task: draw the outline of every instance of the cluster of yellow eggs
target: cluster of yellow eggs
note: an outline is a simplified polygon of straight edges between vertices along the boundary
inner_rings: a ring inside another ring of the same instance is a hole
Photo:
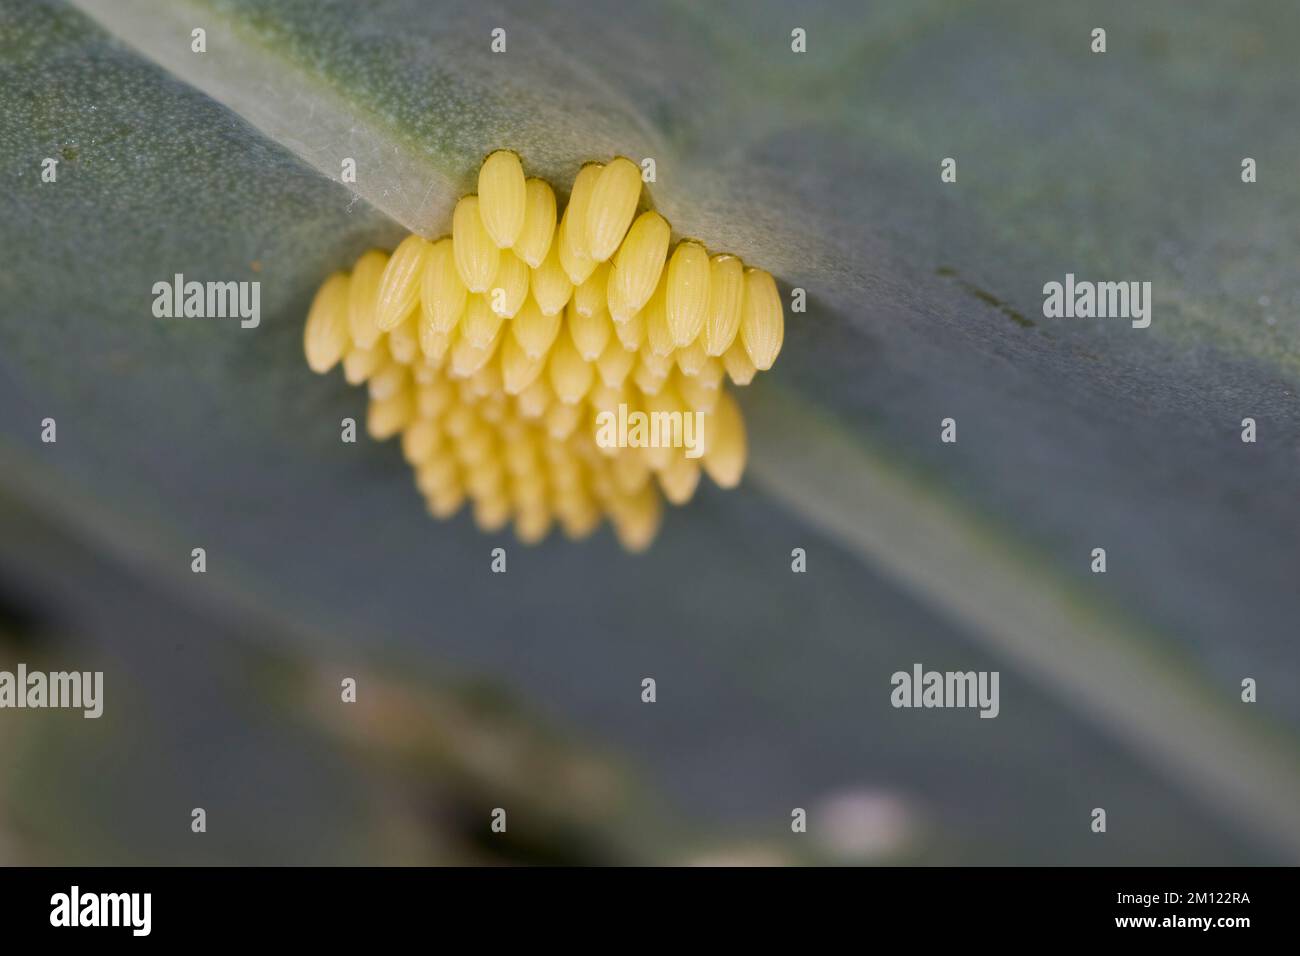
[[[513,519],[516,533],[525,543],[542,540],[555,523],[571,538],[585,537],[608,515],[622,545],[640,551],[654,539],[662,514],[661,494],[676,505],[691,499],[703,470],[723,488],[738,484],[745,465],[746,441],[741,411],[724,388],[724,377],[741,386],[772,366],[782,345],[785,318],[773,277],[726,254],[711,255],[699,241],[681,240],[670,251],[671,227],[658,213],[642,208],[641,168],[627,158],[582,166],[561,216],[550,184],[525,176],[518,155],[502,150],[489,155],[479,171],[478,194],[465,196],[455,206],[450,237],[432,241],[411,234],[390,254],[375,249],[362,254],[350,274],[334,273],[319,288],[307,319],[303,346],[311,369],[322,374],[341,362],[347,382],[369,389],[368,432],[379,441],[398,435],[432,515],[448,518],[470,499],[478,527],[495,532]],[[681,417],[702,412],[701,447],[646,447],[597,441],[597,419],[622,411]]]

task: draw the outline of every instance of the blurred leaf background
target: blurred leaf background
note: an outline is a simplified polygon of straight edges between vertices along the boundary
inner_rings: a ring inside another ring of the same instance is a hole
[[[0,669],[19,661],[106,671],[106,716],[7,711],[0,715],[0,859],[10,862],[579,862],[1268,863],[1300,859],[1300,651],[1296,257],[1300,246],[1295,4],[947,2],[774,4],[550,4],[0,0],[0,156],[5,177],[0,252]],[[338,420],[363,412],[363,394],[308,373],[299,350],[305,308],[322,277],[413,229],[437,236],[485,153],[517,148],[530,172],[567,186],[581,161],[622,153],[657,157],[656,203],[680,233],[735,252],[809,293],[809,313],[788,316],[784,355],[745,395],[753,459],[746,483],[673,511],[649,555],[627,558],[606,532],[582,546],[556,539],[534,549],[427,518],[395,447],[338,443]],[[890,709],[888,675],[917,661],[938,669],[1000,669],[1002,715]],[[1065,276],[1154,282],[1153,326],[1041,319],[1041,284]],[[174,275],[262,282],[262,325],[153,319],[151,285]],[[342,157],[359,159],[356,190],[335,181]],[[486,831],[495,806],[511,812],[508,840]],[[339,679],[360,679],[357,707],[337,704]],[[958,445],[938,443],[938,421],[957,417]],[[790,808],[810,810],[809,834],[790,834]],[[494,546],[510,550],[507,575],[487,572]],[[789,573],[790,548],[808,549],[809,574]],[[1259,704],[1238,702],[1244,676],[1260,680]],[[192,806],[208,809],[209,833],[189,833]],[[1087,52],[1092,27],[1108,29],[1107,54]],[[1108,549],[1108,574],[1087,573],[1095,546]],[[43,158],[60,158],[58,184],[40,183]],[[792,27],[808,30],[809,53],[788,52]],[[641,677],[657,678],[659,703],[640,703]],[[1240,183],[1241,157],[1259,161],[1259,183]],[[193,546],[207,548],[209,573],[189,573]],[[189,52],[192,27],[208,29],[208,53]],[[1104,838],[1087,829],[1095,806],[1110,815]],[[1257,445],[1238,440],[1244,416],[1260,423]],[[43,417],[58,420],[58,444],[38,440]],[[508,53],[487,52],[495,26],[507,29]],[[938,182],[945,156],[958,159],[958,183]]]

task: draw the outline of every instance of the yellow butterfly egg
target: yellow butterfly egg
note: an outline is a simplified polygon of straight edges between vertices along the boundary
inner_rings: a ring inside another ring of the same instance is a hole
[[[394,359],[404,365],[411,366],[421,357],[418,333],[417,310],[413,309],[399,325],[388,333],[388,345],[390,353]]]
[[[637,351],[625,349],[621,341],[611,339],[597,360],[597,369],[603,383],[613,389],[621,386],[636,363]]]
[[[630,496],[641,490],[651,478],[652,471],[638,448],[623,448],[611,460],[611,473],[616,486],[622,494]]]
[[[678,245],[668,265],[666,275],[666,319],[672,342],[679,348],[694,342],[703,328],[708,302],[710,283],[710,261],[704,246],[696,242],[686,241]]]
[[[684,427],[683,414],[689,410],[671,383],[665,381],[653,392],[643,392],[643,403],[652,423],[656,421],[660,423],[655,443],[642,449],[642,453],[650,468],[657,472],[668,466],[674,454],[679,454],[684,440]]]
[[[471,194],[458,201],[453,214],[452,237],[454,258],[457,271],[461,280],[470,292],[485,293],[490,287],[499,265],[500,251],[486,231],[480,215],[479,197]]]
[[[520,515],[530,511],[544,512],[546,516],[546,532],[552,527],[556,519],[562,517],[558,501],[544,482],[539,477],[529,476],[520,487],[511,487]]]
[[[454,394],[451,384],[446,378],[441,376],[428,385],[420,386],[417,390],[417,408],[420,418],[436,419],[440,416],[452,405]]]
[[[474,294],[469,296],[460,329],[461,336],[474,348],[485,349],[491,344],[500,330],[503,323],[502,317],[491,309],[486,296]]]
[[[531,178],[526,181],[526,208],[523,226],[514,246],[515,253],[531,268],[536,268],[544,261],[552,243],[556,226],[557,205],[554,192],[548,183],[539,179]]]
[[[743,263],[735,256],[722,254],[713,256],[710,262],[710,277],[708,302],[706,308],[703,336],[706,353],[711,356],[722,356],[732,344],[740,328],[744,286]]]
[[[546,537],[552,525],[553,518],[549,508],[542,506],[522,510],[517,514],[515,524],[515,532],[521,543],[528,545],[539,543]]]
[[[421,287],[421,307],[424,320],[436,331],[446,334],[454,329],[463,311],[468,292],[456,266],[453,239],[442,239],[433,243],[426,262]]]
[[[608,510],[616,497],[617,492],[610,474],[610,467],[608,459],[593,464],[584,489],[585,494],[581,496],[587,501],[597,505],[602,509]],[[562,505],[561,496],[555,495],[555,505],[557,512],[562,514]]]
[[[659,283],[665,264],[671,231],[666,221],[654,211],[646,211],[634,221],[615,257],[607,297],[610,313],[616,319],[639,311],[651,297]]]
[[[441,433],[436,422],[425,418],[417,418],[407,426],[402,435],[402,451],[404,459],[416,469],[433,455],[441,438]],[[418,397],[417,399],[417,415],[418,413]]]
[[[730,393],[720,392],[718,404],[705,421],[705,450],[702,460],[704,469],[715,483],[723,488],[733,488],[739,483],[745,467],[747,454],[747,442],[743,418],[739,408]]]
[[[575,404],[583,399],[591,387],[595,374],[594,366],[584,359],[568,336],[563,336],[558,338],[550,353],[548,372],[553,389],[562,403]]]
[[[499,361],[489,361],[470,377],[469,382],[471,393],[478,402],[477,407],[480,415],[485,421],[499,414],[500,406],[496,403],[501,401],[504,390],[504,383]],[[503,336],[501,340],[502,346],[508,337]]]
[[[432,248],[431,244],[418,235],[411,235],[402,241],[389,259],[380,279],[374,311],[374,323],[382,331],[390,331],[403,321],[418,303],[424,271]]]
[[[458,446],[457,450],[465,470],[465,484],[471,495],[477,497],[504,495],[507,490],[506,471],[498,456],[493,432],[485,427],[478,427],[471,431]]]
[[[312,371],[321,374],[327,372],[340,362],[351,343],[348,322],[348,299],[349,277],[345,272],[335,272],[323,283],[313,299],[304,331],[304,350],[308,364]]]
[[[579,405],[558,401],[550,404],[544,414],[544,418],[547,429],[552,438],[559,440],[567,439],[572,434],[582,419],[582,410]]]
[[[593,412],[607,411],[617,413],[618,406],[627,402],[626,391],[621,387],[612,387],[600,382],[594,382],[588,394],[588,401]]]
[[[511,494],[515,510],[515,533],[522,544],[531,545],[539,543],[548,535],[554,524],[554,513],[546,499],[540,501],[520,500],[515,495],[515,491],[512,487]]]
[[[514,401],[503,397],[502,401],[503,409],[503,414],[498,427],[498,432],[502,440],[507,443],[507,448],[519,443],[531,444],[532,434],[529,424],[517,415]]]
[[[548,503],[555,509],[556,513],[562,515],[571,500],[585,494],[584,477],[580,469],[570,468],[568,462],[560,462],[558,471],[555,464],[549,463],[545,473],[548,492],[547,497]],[[551,447],[561,447],[564,443],[548,438]]]
[[[726,375],[726,371],[722,361],[718,358],[708,357],[691,379],[708,389],[719,389]]]
[[[605,167],[598,163],[588,163],[581,168],[575,178],[566,210],[571,226],[566,230],[565,241],[570,246],[566,254],[571,261],[595,263],[591,254],[587,224],[591,198],[595,187]]]
[[[435,517],[441,519],[450,518],[458,511],[465,501],[465,494],[463,488],[458,481],[454,481],[446,486],[435,491],[427,500],[429,512]]]
[[[375,400],[384,400],[398,393],[409,381],[409,370],[405,366],[388,356],[369,378],[367,384],[370,397]]]
[[[544,357],[557,337],[561,325],[562,317],[559,311],[549,314],[543,311],[531,296],[510,324],[510,332],[527,355],[531,358]]]
[[[691,500],[699,483],[701,468],[697,461],[679,454],[674,456],[667,466],[658,473],[659,484],[669,502],[679,506],[684,505]]]
[[[349,384],[356,385],[363,384],[377,368],[385,362],[388,356],[386,346],[382,343],[378,343],[372,348],[365,348],[355,345],[346,353],[343,359],[343,364],[345,379]]]
[[[566,325],[573,343],[583,358],[590,363],[596,361],[603,352],[613,337],[613,322],[602,306],[599,311],[584,315],[577,310],[575,303],[571,302],[566,312]]]
[[[517,406],[521,415],[528,419],[539,419],[550,405],[554,397],[553,392],[545,375],[538,375],[531,384],[518,394]]]
[[[404,389],[382,400],[372,400],[368,408],[367,429],[372,438],[378,441],[383,441],[399,433],[414,418],[414,403],[411,389]]]
[[[618,272],[615,264],[610,264],[606,284],[606,307],[615,323],[622,323],[631,319],[638,310],[631,309],[625,300],[624,283],[618,279]]]
[[[480,168],[478,180],[479,209],[484,228],[498,249],[509,249],[517,242],[523,229],[527,208],[527,187],[522,165],[517,155],[507,150],[500,150],[491,154]]]
[[[488,303],[493,312],[505,318],[513,318],[519,311],[529,292],[530,270],[527,264],[510,250],[506,250],[501,253],[499,267],[487,296]]]
[[[644,395],[658,395],[667,380],[668,376],[645,363],[643,354],[632,372],[632,381]]]
[[[647,484],[639,493],[623,502],[612,516],[617,537],[624,548],[633,553],[644,551],[653,542],[662,519],[662,503],[653,486]]]
[[[588,256],[599,262],[607,261],[619,247],[628,231],[639,201],[642,183],[640,168],[627,158],[618,157],[602,169],[595,181],[585,213],[585,224]]]
[[[484,432],[473,432],[460,447],[463,462],[466,468],[465,483],[470,493],[476,497],[492,496],[505,491],[505,478],[503,466],[493,457],[494,450],[491,435]]]
[[[783,341],[784,324],[782,303],[775,282],[769,273],[756,269],[747,269],[745,273],[745,288],[740,335],[746,351],[757,370],[764,371],[770,369],[780,351]]]
[[[544,482],[539,473],[540,466],[535,442],[530,431],[527,438],[516,439],[505,446],[503,456],[507,471],[518,481],[532,476],[544,489]]]
[[[506,401],[501,374],[496,365],[491,362],[471,379],[477,392],[489,387],[483,381],[489,377],[495,380],[494,391],[486,395],[479,405],[481,418],[486,422],[499,426],[505,421],[509,411]],[[489,372],[494,373],[490,376],[485,375]]]
[[[570,499],[563,513],[556,509],[564,535],[571,540],[582,540],[591,535],[600,524],[601,514],[596,505],[587,498]]]
[[[715,408],[722,390],[715,385],[710,386],[701,381],[699,376],[681,375],[674,381],[681,396],[691,410],[698,412],[709,413]]]
[[[558,246],[553,245],[542,264],[532,271],[531,282],[532,298],[545,316],[559,314],[568,302],[573,290],[572,282],[560,264],[558,256]]]
[[[510,504],[504,494],[498,494],[491,497],[475,499],[473,510],[474,521],[481,532],[493,533],[502,529],[509,520],[510,516]]]
[[[520,344],[513,333],[504,338],[500,351],[500,363],[504,390],[508,395],[517,396],[532,384],[542,372],[546,364],[546,355],[530,356]]]
[[[437,331],[429,324],[421,320],[419,327],[419,341],[421,353],[424,357],[426,365],[431,368],[441,367],[450,348],[454,333]]]
[[[707,354],[702,336],[697,336],[693,342],[684,347],[680,347],[673,353],[673,357],[683,376],[696,376],[704,367],[710,358]]]
[[[353,343],[362,348],[371,348],[383,333],[376,324],[375,307],[379,284],[389,258],[387,254],[379,250],[371,250],[362,255],[354,266],[349,291],[349,331]]]
[[[557,231],[557,243],[559,264],[569,278],[572,285],[576,287],[582,284],[596,268],[597,264],[595,260],[575,252],[571,243],[567,239],[571,226],[570,210],[566,209]]]
[[[456,378],[469,378],[493,357],[501,335],[499,328],[497,333],[486,346],[476,346],[468,337],[461,335],[452,346],[450,354],[451,371]],[[490,315],[490,310],[485,310]]]
[[[588,317],[597,312],[607,312],[607,280],[609,273],[609,263],[599,263],[582,284],[575,287],[573,295],[573,305],[581,316]]]
[[[468,409],[472,409],[478,399],[473,384],[470,380],[480,369],[470,373],[462,375],[457,372],[453,363],[450,376],[455,380],[458,401]]]
[[[431,454],[416,468],[416,484],[423,495],[433,495],[440,490],[458,487],[460,483],[458,464],[447,452],[445,443],[441,448],[435,446]]]
[[[621,323],[616,322],[614,328],[617,337],[624,349],[635,352],[640,349],[646,338],[646,324],[644,312],[638,311]]]
[[[722,361],[726,372],[734,384],[738,386],[744,386],[750,384],[756,374],[757,370],[742,342],[738,338],[722,357]]]
[[[584,466],[584,474],[589,478],[594,469],[604,467],[605,463],[602,456],[602,451],[597,446],[592,432],[585,427],[592,421],[591,408],[589,404],[582,407],[582,426],[569,441],[569,446],[577,458]]]
[[[665,377],[670,374],[674,366],[674,360],[671,354],[660,354],[655,352],[647,339],[647,341],[638,352],[640,362],[658,376]]]
[[[474,426],[474,414],[468,405],[454,401],[447,411],[443,424],[443,429],[447,435],[457,442],[465,437]]]
[[[527,440],[521,440],[515,446],[507,445],[503,450],[503,461],[510,479],[513,499],[519,505],[535,505],[549,500],[549,485],[536,449],[542,439],[535,428],[528,427]]]
[[[666,357],[673,352],[674,342],[671,330],[668,324],[666,301],[667,282],[662,280],[642,311],[646,333],[646,344],[655,356]]]

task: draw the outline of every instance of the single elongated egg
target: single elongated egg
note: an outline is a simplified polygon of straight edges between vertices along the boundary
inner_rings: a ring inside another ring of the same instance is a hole
[[[783,341],[784,328],[783,307],[775,282],[770,274],[762,270],[750,268],[745,271],[745,288],[740,335],[746,351],[757,370],[764,371],[770,369],[780,351]]]
[[[415,307],[419,299],[424,271],[432,245],[419,235],[410,235],[400,243],[387,262],[379,283],[374,311],[374,322],[378,329],[385,332],[390,331],[403,321]]]
[[[654,211],[647,211],[636,219],[614,258],[614,265],[607,297],[609,309],[616,321],[623,320],[643,307],[657,287],[665,264],[671,230],[666,221]]]
[[[464,309],[468,291],[456,265],[452,239],[446,238],[434,243],[426,260],[421,289],[421,309],[424,320],[437,332],[447,333],[454,329]]]
[[[322,374],[330,370],[342,359],[350,344],[348,321],[348,298],[349,276],[342,272],[335,272],[323,283],[313,300],[304,331],[304,351],[311,371]]]
[[[379,250],[370,250],[361,256],[354,267],[349,288],[349,330],[353,344],[368,349],[374,346],[382,333],[376,324],[375,307],[380,281],[389,258],[387,254]]]
[[[585,213],[585,222],[588,255],[597,262],[607,261],[620,246],[632,221],[639,200],[642,182],[640,168],[626,157],[618,157],[602,169],[592,189]]]
[[[554,191],[545,181],[531,177],[526,182],[526,194],[524,223],[514,246],[515,253],[531,268],[537,268],[546,257],[552,243],[556,227],[557,205]]]
[[[480,168],[478,180],[479,209],[486,232],[499,249],[508,249],[517,242],[523,228],[527,207],[527,185],[518,155],[508,150],[498,150],[490,155]]]
[[[455,262],[458,273],[463,283],[470,292],[484,293],[488,290],[499,265],[500,251],[487,232],[481,219],[479,196],[469,195],[458,201],[453,214],[452,237]]]

